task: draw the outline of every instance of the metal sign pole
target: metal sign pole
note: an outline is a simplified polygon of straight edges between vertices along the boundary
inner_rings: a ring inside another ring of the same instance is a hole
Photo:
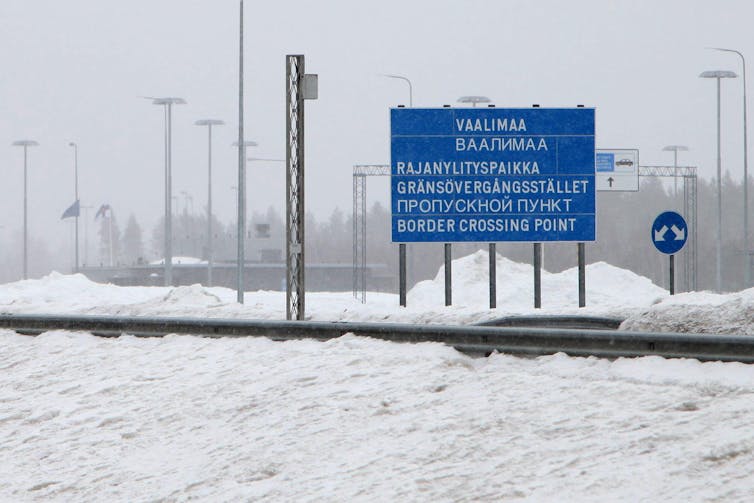
[[[451,269],[452,257],[452,247],[451,243],[445,243],[444,246],[445,275],[445,305],[448,306],[452,305],[452,273]]]
[[[675,295],[675,255],[671,254],[669,257],[669,291],[670,295]]]
[[[286,57],[287,80],[287,169],[286,173],[287,189],[286,211],[287,229],[286,257],[287,267],[287,320],[304,320],[304,208],[303,204],[304,192],[304,155],[304,105],[302,92],[304,73],[304,55],[290,55]]]
[[[407,288],[406,283],[406,243],[400,243],[399,246],[399,301],[401,307],[406,307],[406,292]]]
[[[585,271],[585,243],[580,242],[577,243],[578,265],[578,278],[579,300],[579,307],[585,307],[586,305]]]
[[[491,309],[496,308],[496,243],[489,243],[489,249],[488,253],[489,257],[489,305]]]
[[[538,309],[541,308],[541,291],[542,247],[542,243],[533,243],[533,255],[534,277],[534,307]]]
[[[286,62],[286,178],[286,270],[287,280],[286,299],[287,307],[286,312],[288,320],[305,320],[305,239],[304,226],[305,222],[304,173],[304,100],[318,98],[318,78],[316,74],[309,75],[305,74],[305,59],[303,55],[286,55]]]

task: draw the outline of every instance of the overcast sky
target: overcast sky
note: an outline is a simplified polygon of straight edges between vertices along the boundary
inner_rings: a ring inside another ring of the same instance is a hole
[[[704,70],[727,69],[742,73],[739,57],[704,49],[711,46],[735,48],[754,59],[754,3],[746,0],[682,1],[382,0],[378,2],[345,1],[246,1],[246,137],[259,143],[249,156],[285,158],[285,54],[305,54],[307,73],[319,73],[319,101],[306,101],[307,209],[324,218],[337,206],[351,214],[353,164],[389,162],[388,107],[409,102],[407,84],[380,76],[386,73],[403,74],[413,82],[414,106],[454,105],[459,95],[487,95],[498,107],[569,106],[580,104],[597,108],[597,147],[639,148],[641,164],[672,164],[672,154],[660,150],[667,144],[686,144],[691,150],[678,158],[681,164],[698,166],[703,177],[715,176],[715,83],[697,76]],[[207,129],[192,125],[199,118],[220,118],[228,123],[214,131],[214,200],[216,213],[223,222],[233,220],[237,161],[231,144],[237,136],[238,0],[0,0],[0,168],[3,196],[0,200],[0,242],[22,227],[23,153],[10,143],[27,137],[41,143],[29,153],[29,233],[65,244],[71,226],[59,216],[74,199],[72,140],[79,144],[80,197],[83,205],[111,204],[122,226],[132,212],[144,227],[146,239],[163,211],[163,110],[138,96],[180,96],[189,103],[174,109],[173,161],[175,210],[205,211],[207,192]],[[742,80],[723,81],[723,166],[735,177],[743,176]],[[272,204],[284,208],[284,169],[281,163],[251,162],[248,169],[249,211],[262,211]],[[369,181],[369,200],[389,201],[387,180]]]

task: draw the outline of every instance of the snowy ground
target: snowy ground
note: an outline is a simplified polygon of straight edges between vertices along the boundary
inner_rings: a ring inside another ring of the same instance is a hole
[[[750,501],[754,490],[754,429],[750,427],[754,404],[754,365],[651,358],[606,360],[559,355],[530,359],[501,355],[474,359],[438,344],[405,345],[349,336],[323,343],[311,341],[272,342],[265,339],[206,339],[187,337],[103,339],[80,333],[52,332],[33,338],[0,330],[0,501],[432,501],[708,501]],[[578,313],[627,317],[624,328],[751,333],[752,290],[728,295],[696,293],[671,297],[644,278],[602,263],[587,267],[588,308],[575,307],[575,271],[543,275],[543,313]],[[81,276],[56,275],[0,286],[0,312],[283,318],[285,301],[281,292],[247,292],[245,306],[234,304],[235,292],[220,288],[124,288],[91,283]],[[498,259],[498,310],[486,310],[486,254],[480,253],[453,262],[455,306],[443,307],[442,277],[418,285],[409,295],[409,309],[398,309],[396,295],[370,293],[364,306],[346,294],[315,293],[307,296],[307,315],[314,319],[464,323],[513,314],[531,314],[531,267]]]
[[[366,305],[356,301],[350,292],[331,293],[311,292],[306,296],[307,317],[315,320],[412,322],[425,323],[472,323],[508,315],[541,313],[546,314],[586,314],[625,317],[645,309],[668,296],[666,291],[634,273],[601,262],[587,266],[587,309],[578,309],[577,272],[576,268],[555,274],[542,272],[543,310],[533,309],[533,271],[530,265],[516,263],[499,256],[497,265],[498,309],[488,309],[488,255],[484,251],[453,261],[453,307],[444,307],[444,269],[440,269],[435,279],[418,283],[408,294],[408,308],[398,308],[398,295],[368,292]],[[245,305],[236,304],[236,291],[225,288],[207,288],[197,285],[173,288],[155,287],[122,287],[93,283],[83,276],[53,273],[41,279],[22,281],[0,286],[0,313],[60,313],[165,316],[199,316],[232,318],[285,319],[285,292],[261,291],[245,293]]]

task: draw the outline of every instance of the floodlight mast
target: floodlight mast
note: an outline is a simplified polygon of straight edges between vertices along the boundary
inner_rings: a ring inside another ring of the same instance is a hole
[[[28,278],[28,167],[28,155],[27,151],[28,147],[39,146],[35,140],[26,140],[19,140],[12,143],[13,146],[19,146],[23,147],[24,155],[24,181],[23,226],[23,265],[22,276],[24,280]]]
[[[208,132],[208,168],[207,223],[207,286],[213,286],[213,244],[212,205],[212,126],[225,125],[224,121],[216,119],[203,119],[195,121],[195,125],[200,126],[207,126]]]
[[[172,105],[187,104],[184,99],[177,97],[165,97],[161,98],[143,97],[147,99],[152,99],[153,105],[160,105],[164,107],[165,117],[165,213],[164,264],[164,286],[172,286]]]
[[[238,228],[237,259],[237,302],[243,305],[245,284],[244,277],[245,260],[244,239],[245,221],[245,176],[246,162],[244,124],[244,68],[243,64],[244,54],[244,1],[240,0],[239,5],[239,62],[238,85],[238,134],[236,143],[238,150],[238,187],[237,222]]]
[[[698,76],[701,78],[712,78],[716,79],[717,85],[717,200],[717,226],[716,249],[716,290],[719,294],[722,290],[722,210],[721,187],[721,137],[720,128],[721,124],[720,117],[720,92],[721,86],[720,82],[722,78],[736,78],[737,76],[734,72],[728,71],[705,71]]]
[[[238,149],[239,155],[238,183],[237,190],[237,272],[237,303],[244,304],[245,270],[245,245],[246,223],[246,161],[245,154],[246,148],[259,145],[253,141],[247,140],[242,142],[236,141],[231,144]]]
[[[743,195],[744,199],[743,210],[743,231],[745,262],[745,288],[749,288],[751,281],[751,258],[749,254],[748,221],[748,151],[747,128],[747,109],[746,86],[746,68],[745,59],[742,53],[736,50],[723,48],[708,48],[710,49],[725,52],[735,53],[741,58],[742,64],[743,104],[743,125],[744,159],[744,174]]]

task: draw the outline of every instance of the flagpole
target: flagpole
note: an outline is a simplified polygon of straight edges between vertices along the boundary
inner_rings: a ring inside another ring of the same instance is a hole
[[[109,252],[110,258],[109,256],[110,267],[114,267],[113,258],[113,247],[112,224],[112,209],[109,209],[108,227],[109,241]]]
[[[69,146],[74,147],[74,177],[75,199],[75,204],[79,204],[75,217],[75,258],[74,273],[79,273],[79,219],[80,209],[78,187],[78,145],[74,142],[69,142]]]

